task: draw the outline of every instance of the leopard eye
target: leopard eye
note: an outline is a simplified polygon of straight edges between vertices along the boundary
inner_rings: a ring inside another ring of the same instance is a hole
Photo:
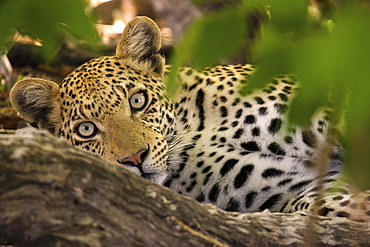
[[[95,136],[98,132],[98,128],[96,126],[93,122],[81,122],[77,127],[75,131],[76,131],[77,135],[78,135],[83,138],[91,138]]]
[[[141,110],[145,107],[147,99],[147,96],[145,92],[141,91],[133,95],[130,100],[130,104],[131,108],[135,110],[136,111]]]

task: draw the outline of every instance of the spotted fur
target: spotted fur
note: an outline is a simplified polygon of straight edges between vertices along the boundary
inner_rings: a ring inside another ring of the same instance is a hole
[[[199,70],[184,68],[177,72],[182,87],[173,103],[166,98],[164,83],[164,59],[158,54],[161,42],[160,32],[154,22],[147,18],[139,17],[132,20],[125,29],[115,55],[93,59],[78,68],[65,78],[60,86],[53,82],[39,79],[26,79],[17,83],[11,91],[11,101],[20,116],[36,127],[46,129],[70,143],[90,152],[97,153],[118,165],[123,165],[132,171],[155,182],[163,184],[180,193],[205,203],[212,203],[225,210],[247,212],[269,210],[275,212],[292,212],[317,209],[319,215],[346,217],[356,220],[363,220],[370,215],[370,195],[366,193],[356,196],[347,189],[339,192],[321,193],[332,187],[339,177],[343,160],[343,152],[339,144],[329,138],[328,131],[330,111],[320,110],[312,119],[312,124],[306,128],[288,128],[286,115],[297,88],[297,79],[290,75],[276,77],[264,88],[244,97],[239,94],[242,83],[246,84],[255,69],[252,65],[227,65]]]

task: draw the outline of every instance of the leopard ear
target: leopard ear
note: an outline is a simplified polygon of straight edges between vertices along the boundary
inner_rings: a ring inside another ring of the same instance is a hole
[[[60,116],[59,89],[59,85],[51,81],[40,79],[25,79],[16,83],[10,92],[10,100],[13,107],[19,116],[35,127],[46,129],[53,133],[55,132],[55,128]]]
[[[127,25],[123,32],[120,40],[116,50],[116,58],[130,58],[138,61],[144,63],[148,63],[154,72],[162,73],[164,68],[164,59],[159,53],[161,46],[162,40],[162,36],[160,31],[157,25],[154,21],[149,18],[145,17],[134,17]]]

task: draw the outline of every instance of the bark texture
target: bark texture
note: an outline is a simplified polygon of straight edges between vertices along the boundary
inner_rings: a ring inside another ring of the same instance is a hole
[[[370,246],[370,222],[363,223],[353,222],[343,218],[331,219],[323,217],[314,217],[306,214],[236,213],[225,212],[211,205],[200,204],[193,200],[180,195],[144,179],[119,166],[107,162],[99,156],[90,154],[68,145],[46,133],[31,128],[16,134],[0,134],[0,236],[13,241],[22,246],[179,246],[303,246],[308,243],[317,246]]]

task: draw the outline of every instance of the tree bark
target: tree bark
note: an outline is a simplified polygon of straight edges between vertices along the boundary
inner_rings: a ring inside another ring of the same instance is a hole
[[[265,212],[259,213],[234,213],[222,211],[211,205],[201,204],[142,178],[122,167],[110,163],[97,156],[78,149],[44,132],[29,128],[16,134],[0,134],[0,236],[15,242],[21,246],[178,246],[303,246],[311,243],[316,246],[370,246],[370,222],[360,223],[341,218],[330,219],[301,213],[291,214],[281,214]]]

